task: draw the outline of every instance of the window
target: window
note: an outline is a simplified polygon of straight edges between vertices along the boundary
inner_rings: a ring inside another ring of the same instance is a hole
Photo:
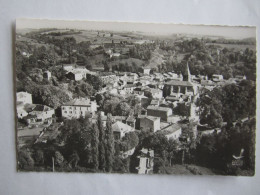
[[[67,113],[67,111],[64,111],[64,113]]]
[[[72,114],[72,111],[70,111],[70,114]]]

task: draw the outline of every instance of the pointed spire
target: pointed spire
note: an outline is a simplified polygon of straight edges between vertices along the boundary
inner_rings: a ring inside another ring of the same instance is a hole
[[[188,62],[187,62],[185,70],[183,76],[183,81],[189,81],[190,82],[191,81],[191,77],[189,67]]]

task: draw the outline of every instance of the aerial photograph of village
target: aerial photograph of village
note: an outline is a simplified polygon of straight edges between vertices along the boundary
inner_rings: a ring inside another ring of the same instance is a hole
[[[255,172],[256,94],[256,27],[240,27],[164,24],[72,21],[59,21],[28,19],[21,19],[16,21],[15,52],[15,73],[17,171],[54,172],[113,173],[122,174],[152,174],[253,176]]]

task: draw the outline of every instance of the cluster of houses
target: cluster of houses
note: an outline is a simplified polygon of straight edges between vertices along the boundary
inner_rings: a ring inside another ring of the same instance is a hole
[[[22,119],[26,121],[29,127],[43,125],[50,125],[55,117],[55,110],[49,106],[37,104],[33,104],[32,97],[32,95],[26,92],[19,92],[16,94],[17,102],[17,115],[18,119]]]
[[[177,123],[185,118],[199,123],[198,109],[194,103],[199,96],[199,92],[202,87],[211,90],[222,82],[228,82],[224,80],[222,75],[213,75],[212,80],[202,76],[196,77],[190,74],[189,67],[187,63],[186,71],[183,75],[172,72],[162,74],[158,73],[151,74],[151,68],[143,68],[142,74],[132,73],[102,73],[89,71],[85,67],[81,67],[71,64],[67,65],[63,65],[63,69],[67,72],[67,77],[72,80],[79,81],[86,77],[87,74],[97,74],[104,84],[104,87],[97,93],[102,93],[107,92],[111,94],[119,95],[126,98],[132,95],[143,102],[148,102],[149,104],[139,116],[113,116],[112,127],[115,139],[120,140],[128,133],[136,131],[142,131],[156,133],[165,135],[167,139],[181,140],[182,134],[182,129]],[[17,100],[17,117],[26,121],[28,126],[49,125],[55,118],[55,110],[45,105],[33,104],[32,95],[26,92],[19,92],[16,94]],[[64,103],[61,107],[61,111],[62,117],[69,119],[84,117],[90,118],[92,122],[96,122],[97,116],[98,106],[96,102],[87,98],[75,98],[68,102]],[[151,171],[153,164],[154,152],[147,149],[143,148],[139,156],[140,163],[137,169],[138,173],[147,174]],[[176,115],[173,110],[179,104],[184,104],[189,106],[189,115],[185,117]],[[122,156],[125,158],[133,154],[136,148],[132,148],[128,151],[122,152]],[[104,126],[106,125],[107,117],[101,110],[101,119]],[[51,78],[51,73],[47,71],[43,73],[46,79]],[[238,77],[233,81],[245,79],[245,77]]]

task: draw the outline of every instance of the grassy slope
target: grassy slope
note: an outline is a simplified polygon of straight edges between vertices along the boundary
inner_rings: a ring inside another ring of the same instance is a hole
[[[207,168],[194,165],[177,165],[177,164],[170,167],[164,167],[166,168],[161,167],[160,169],[162,173],[168,174],[183,175],[215,175],[216,173],[211,170]]]

